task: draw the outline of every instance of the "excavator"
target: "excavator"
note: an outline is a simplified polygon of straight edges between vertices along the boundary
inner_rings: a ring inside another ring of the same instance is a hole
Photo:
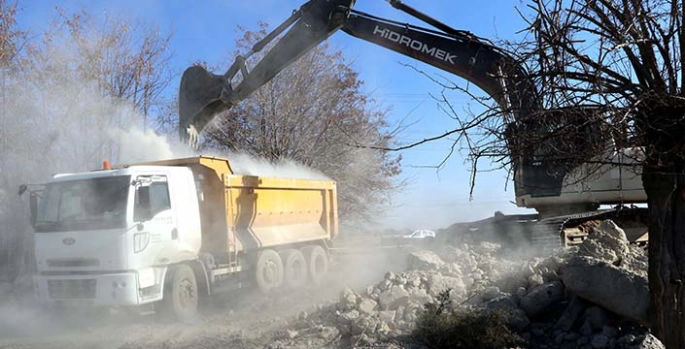
[[[589,233],[596,222],[608,218],[616,219],[632,241],[646,241],[646,209],[633,205],[647,202],[639,171],[635,163],[636,148],[621,148],[604,137],[599,139],[608,145],[590,161],[572,166],[565,164],[555,149],[568,148],[568,140],[544,137],[550,125],[543,126],[535,119],[543,110],[543,104],[534,79],[530,77],[524,66],[511,55],[491,42],[466,31],[456,29],[398,0],[387,0],[391,6],[431,26],[427,28],[382,18],[353,9],[355,0],[310,0],[294,11],[290,17],[259,41],[245,55],[239,55],[224,74],[214,74],[199,66],[192,66],[183,73],[179,93],[179,130],[181,139],[193,146],[197,146],[201,132],[217,115],[228,111],[269,81],[290,64],[338,31],[383,47],[453,74],[478,86],[498,104],[507,127],[506,136],[512,159],[514,186],[517,206],[534,209],[539,213],[526,215],[499,215],[481,221],[457,224],[452,232],[495,231],[503,232],[510,239],[547,249],[580,243]],[[578,127],[583,133],[575,136],[575,147],[586,148],[598,145],[597,128]],[[559,114],[559,120],[571,120],[572,115],[585,115],[586,107],[579,107],[574,110],[560,109],[547,114]],[[546,140],[524,151],[515,146],[519,140],[532,137]],[[250,70],[247,59],[265,48],[269,48]]]

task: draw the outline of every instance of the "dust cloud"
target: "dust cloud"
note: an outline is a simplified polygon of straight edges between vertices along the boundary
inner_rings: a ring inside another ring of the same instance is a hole
[[[293,160],[286,159],[276,162],[271,162],[264,159],[260,159],[246,154],[238,153],[229,153],[225,154],[217,154],[216,156],[229,159],[233,171],[237,174],[258,176],[288,178],[296,178],[320,180],[331,180],[328,176],[316,170],[303,165]]]
[[[126,130],[117,129],[111,132],[111,137],[120,143],[117,164],[128,164],[157,161],[178,158],[194,157],[200,155],[216,157],[228,159],[234,174],[244,175],[289,178],[295,178],[321,180],[331,180],[328,176],[316,170],[289,159],[285,159],[275,162],[238,152],[222,152],[211,149],[205,152],[199,153],[170,135],[160,135],[150,130],[144,131],[139,128],[133,128]]]
[[[145,162],[198,155],[172,136],[160,135],[145,127],[142,116],[132,106],[121,99],[107,97],[98,82],[85,79],[73,71],[74,52],[65,41],[56,46],[50,48],[51,70],[24,70],[15,79],[18,83],[9,94],[0,119],[3,124],[3,150],[0,159],[0,257],[6,256],[5,251],[13,251],[11,267],[0,275],[0,348],[71,348],[75,347],[106,348],[167,347],[175,341],[191,339],[221,341],[229,333],[246,333],[254,337],[262,330],[288,321],[289,317],[335,299],[339,291],[348,286],[361,287],[380,278],[385,272],[399,267],[397,260],[401,255],[367,252],[338,255],[332,263],[330,277],[325,284],[294,293],[285,293],[267,297],[256,295],[253,287],[214,298],[204,307],[202,319],[196,324],[180,324],[155,316],[141,316],[124,309],[46,309],[33,301],[32,263],[32,231],[28,223],[28,198],[15,196],[18,185],[28,183],[45,183],[56,173],[71,173],[99,169],[103,160],[118,164]],[[211,151],[209,155],[228,158],[235,172],[240,174],[294,178],[329,179],[326,175],[290,160],[273,163],[243,154],[224,154]],[[48,80],[60,88],[39,88],[39,82]],[[11,264],[0,259],[3,267]],[[364,241],[368,245],[377,241]]]
[[[330,275],[322,285],[294,292],[282,292],[268,296],[259,295],[251,288],[207,299],[197,324],[180,324],[155,316],[141,316],[122,309],[44,309],[33,302],[31,271],[31,230],[28,224],[27,199],[15,196],[17,186],[26,183],[45,183],[53,174],[98,169],[103,159],[118,164],[145,162],[198,155],[173,136],[158,135],[144,125],[145,118],[123,100],[107,96],[98,82],[85,79],[72,68],[74,51],[66,41],[49,50],[51,70],[24,71],[14,79],[19,82],[9,95],[1,116],[4,129],[0,159],[0,244],[0,250],[22,251],[17,263],[8,275],[0,275],[0,347],[41,348],[117,348],[172,347],[178,342],[201,340],[206,348],[231,346],[234,335],[240,337],[244,333],[256,339],[261,333],[285,324],[301,312],[310,312],[336,301],[341,290],[348,287],[359,290],[382,279],[388,271],[400,272],[404,269],[408,250],[381,247],[380,238],[375,235],[351,234],[335,245]],[[211,152],[207,155],[228,158],[236,174],[292,178],[329,179],[326,175],[288,159],[275,163],[238,153]],[[58,83],[59,88],[40,88],[40,81]]]
[[[162,160],[180,157],[187,157],[194,156],[192,150],[184,146],[178,142],[173,142],[167,139],[167,136],[158,134],[150,130],[143,130],[139,128],[132,128],[127,130],[115,130],[111,132],[112,138],[117,140],[120,145],[118,164],[129,164],[152,161]]]

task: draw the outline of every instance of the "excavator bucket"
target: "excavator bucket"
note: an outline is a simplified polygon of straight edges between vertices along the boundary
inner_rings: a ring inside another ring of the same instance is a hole
[[[217,75],[209,72],[201,66],[193,66],[185,70],[182,76],[179,92],[179,133],[181,140],[185,141],[195,148],[197,147],[199,134],[208,123],[221,112],[230,109],[231,104],[221,100],[222,94],[229,95],[231,87],[229,83],[224,75]]]

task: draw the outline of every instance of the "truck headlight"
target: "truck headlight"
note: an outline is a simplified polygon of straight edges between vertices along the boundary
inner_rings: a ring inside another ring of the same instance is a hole
[[[112,287],[115,289],[120,288],[122,289],[126,288],[127,285],[126,282],[118,282],[114,281],[112,284]]]

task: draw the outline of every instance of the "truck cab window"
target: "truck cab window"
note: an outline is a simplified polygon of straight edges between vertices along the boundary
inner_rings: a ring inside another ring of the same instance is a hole
[[[141,184],[136,189],[134,212],[134,221],[139,222],[151,220],[155,215],[171,208],[169,193],[168,188],[168,184],[165,176],[154,176],[154,180],[152,182],[150,177],[139,177]]]
[[[131,180],[129,176],[113,176],[53,182],[46,186],[39,204],[35,226],[37,232],[76,231],[121,228],[125,226],[126,220],[126,210]]]

